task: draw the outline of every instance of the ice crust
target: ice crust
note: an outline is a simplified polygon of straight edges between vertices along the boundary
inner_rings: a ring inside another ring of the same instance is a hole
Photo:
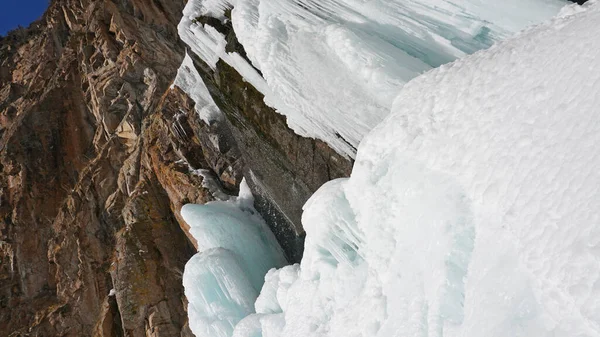
[[[228,337],[232,335],[234,328],[241,319],[255,312],[254,304],[263,285],[265,275],[271,268],[284,266],[286,262],[283,252],[272,233],[253,207],[253,197],[244,180],[241,186],[239,197],[226,201],[211,202],[204,205],[186,204],[181,211],[181,215],[190,226],[190,232],[198,242],[198,253],[186,264],[183,279],[186,297],[188,301],[188,315],[191,329],[197,337]]]
[[[600,143],[600,40],[596,28],[600,23],[600,2],[591,0],[586,6],[565,8],[555,19],[483,51],[427,73],[408,83],[395,99],[390,115],[361,142],[351,178],[331,181],[319,189],[305,205],[302,221],[307,233],[305,251],[301,264],[270,271],[252,312],[238,322],[230,336],[243,337],[435,336],[440,337],[600,337],[600,155],[597,148]]]
[[[492,45],[496,41],[503,39],[527,26],[555,15],[566,2],[562,0],[510,0],[496,1],[462,0],[190,0],[184,11],[184,16],[179,26],[179,34],[192,50],[213,68],[220,58],[241,73],[245,79],[265,95],[265,102],[287,117],[288,124],[298,134],[323,140],[340,153],[354,157],[356,148],[361,139],[389,113],[393,100],[402,86],[411,79],[428,70]],[[252,66],[238,54],[225,52],[226,38],[211,26],[198,23],[195,19],[203,15],[217,18],[227,23],[226,10],[231,9],[232,24],[237,37],[244,47]]]

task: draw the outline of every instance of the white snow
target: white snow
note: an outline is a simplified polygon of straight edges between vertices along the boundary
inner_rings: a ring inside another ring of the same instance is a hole
[[[255,309],[258,314],[274,314],[279,313],[287,308],[287,294],[290,286],[298,279],[299,265],[295,264],[296,265],[287,266],[280,269],[273,269],[269,271],[265,277],[265,283],[255,304]]]
[[[324,140],[340,153],[354,157],[355,148],[363,137],[389,113],[394,97],[407,81],[432,68],[485,48],[531,24],[539,22],[556,14],[566,2],[562,0],[515,0],[493,1],[469,0],[301,0],[190,0],[184,11],[184,17],[179,26],[179,34],[195,53],[214,68],[219,58],[233,67],[250,83],[265,95],[265,102],[287,117],[288,125],[300,135]],[[226,38],[211,26],[194,22],[201,15],[212,16],[226,22],[225,10],[232,8],[232,23],[238,40],[242,43],[253,66],[261,71],[262,76],[239,55],[225,52]]]
[[[197,337],[223,337],[232,335],[234,327],[240,320],[254,312],[254,303],[264,282],[264,276],[271,268],[284,266],[286,262],[284,255],[275,238],[253,207],[253,197],[244,180],[240,187],[240,196],[227,201],[216,201],[202,205],[186,204],[181,211],[181,215],[191,228],[190,232],[198,242],[198,253],[186,264],[183,279],[186,297],[188,301],[188,315],[191,329]]]
[[[302,264],[269,272],[254,309],[244,302],[246,316],[226,336],[245,337],[433,336],[442,337],[600,337],[600,151],[600,41],[596,29],[600,24],[600,3],[596,0],[581,8],[569,7],[551,22],[529,30],[498,45],[422,75],[405,86],[393,102],[392,113],[361,142],[351,177],[326,183],[304,206],[303,224],[308,234]]]
[[[195,67],[191,58],[186,52],[184,59],[178,71],[174,84],[176,86],[183,90],[195,103],[195,110],[203,121],[209,124],[213,121],[218,120],[222,118],[222,114],[210,95],[209,91]]]

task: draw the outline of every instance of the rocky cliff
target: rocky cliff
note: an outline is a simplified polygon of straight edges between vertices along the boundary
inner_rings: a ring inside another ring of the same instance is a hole
[[[27,29],[14,31],[0,41],[0,336],[190,336],[181,279],[184,265],[196,249],[178,210],[185,203],[203,203],[228,194],[235,195],[242,177],[246,175],[257,198],[256,206],[279,238],[291,262],[298,261],[302,253],[301,205],[326,180],[350,174],[351,162],[317,141],[296,136],[287,126],[285,118],[265,105],[261,95],[228,66],[220,63],[215,72],[198,60],[194,62],[226,118],[207,126],[194,112],[194,103],[180,90],[171,86],[186,49],[178,39],[176,27],[184,5],[184,0],[54,0],[42,19]],[[230,27],[218,27],[227,34],[232,48],[241,49]]]

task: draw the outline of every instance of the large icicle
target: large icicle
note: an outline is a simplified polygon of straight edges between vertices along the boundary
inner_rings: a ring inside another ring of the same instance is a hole
[[[218,120],[222,118],[222,113],[216,105],[209,92],[200,75],[196,69],[190,56],[186,53],[185,57],[178,71],[174,84],[176,86],[183,90],[195,103],[195,110],[203,121],[209,124],[213,121]]]

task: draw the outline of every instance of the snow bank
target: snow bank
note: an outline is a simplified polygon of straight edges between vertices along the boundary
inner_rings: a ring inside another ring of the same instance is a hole
[[[265,275],[271,268],[284,266],[286,262],[282,251],[273,235],[252,206],[253,200],[252,195],[244,180],[241,185],[240,196],[229,201],[218,201],[200,205],[188,204],[182,208],[181,215],[191,227],[190,231],[198,243],[198,253],[186,264],[183,279],[185,294],[188,300],[188,315],[191,329],[197,337],[227,337],[232,335],[234,328],[240,320],[254,312],[254,304],[263,285]]]
[[[301,265],[268,272],[263,290],[255,303],[256,312],[247,316],[233,329],[233,337],[302,337],[377,336],[512,337],[517,336],[600,337],[600,156],[597,148],[600,143],[600,40],[595,29],[600,23],[600,3],[593,1],[582,10],[568,9],[548,24],[530,30],[513,39],[449,65],[438,68],[407,84],[393,104],[392,114],[366,137],[360,145],[352,177],[328,182],[307,202],[302,220],[307,232],[306,251]]]
[[[213,67],[220,58],[236,69],[250,83],[265,95],[265,102],[287,117],[288,124],[294,131],[303,136],[322,139],[340,153],[355,157],[355,148],[363,137],[389,113],[394,98],[399,90],[407,81],[432,68],[485,48],[531,24],[536,23],[555,15],[567,1],[561,0],[511,0],[497,1],[465,0],[378,0],[366,1],[344,0],[190,0],[185,8],[184,17],[179,26],[179,34],[195,53]],[[261,71],[262,76],[239,55],[225,51],[225,37],[211,26],[198,23],[194,20],[202,15],[215,17],[227,23],[226,10],[232,8],[232,23],[238,40],[242,43],[253,66]]]

